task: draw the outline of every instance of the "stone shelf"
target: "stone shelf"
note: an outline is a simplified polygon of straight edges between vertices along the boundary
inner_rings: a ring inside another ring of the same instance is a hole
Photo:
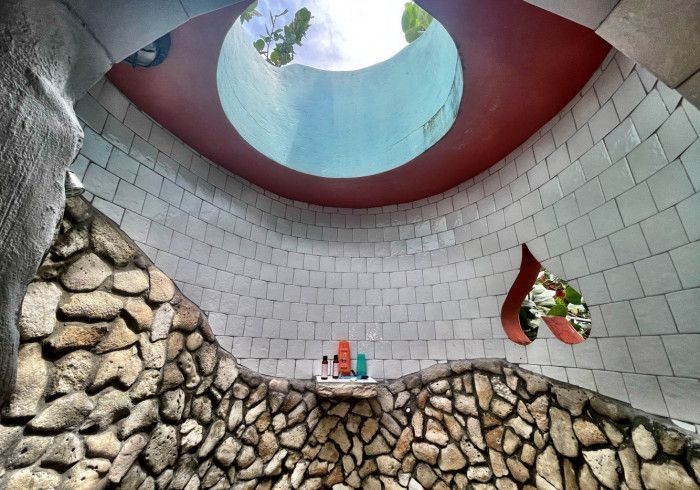
[[[377,381],[369,376],[367,379],[359,379],[355,378],[347,379],[334,379],[330,377],[324,380],[320,376],[316,376],[316,383],[315,390],[318,396],[325,398],[373,398],[377,396]]]

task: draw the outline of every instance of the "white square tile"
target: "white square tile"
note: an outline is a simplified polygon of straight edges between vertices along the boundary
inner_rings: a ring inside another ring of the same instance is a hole
[[[629,403],[629,399],[622,375],[623,374],[607,371],[593,371],[597,391],[603,395],[625,402]]]
[[[585,214],[591,211],[601,205],[605,202],[601,185],[598,178],[595,178],[579,188],[575,193],[577,203],[581,214]]]
[[[695,241],[670,252],[672,260],[682,284],[684,289],[692,288],[700,286],[700,260],[697,259],[700,257],[700,242]]]
[[[76,115],[91,128],[98,133],[101,133],[107,118],[108,114],[105,108],[101,105],[90,95],[84,95],[75,105]]]
[[[615,162],[627,155],[633,149],[638,145],[641,141],[633,124],[631,119],[626,119],[608,134],[604,139],[611,161]]]
[[[109,115],[102,131],[102,137],[127,154],[131,147],[134,138],[134,134],[131,130],[116,119],[113,116]]]
[[[678,107],[662,125],[659,129],[657,133],[667,157],[669,161],[676,159],[698,137],[689,121],[685,112],[682,107]]]
[[[611,98],[612,96],[623,83],[623,79],[619,69],[616,63],[612,62],[606,68],[598,79],[594,84],[595,90],[601,105]]]
[[[693,378],[700,378],[700,357],[696,354],[700,349],[700,334],[684,334],[680,335],[669,335],[661,336],[674,373],[677,376]]]
[[[565,168],[558,176],[560,185],[563,195],[569,194],[573,192],[585,183],[586,179],[582,170],[581,163],[577,161]]]
[[[616,232],[610,235],[609,238],[618,263],[625,264],[651,256],[650,252],[639,225],[636,224]]]
[[[577,386],[595,391],[596,390],[596,386],[592,371],[586,369],[572,368],[566,368],[567,376],[570,383]]]
[[[93,194],[107,201],[112,201],[116,192],[119,180],[117,176],[105,170],[98,165],[90,164],[85,174],[83,181],[84,186]]]
[[[576,127],[574,119],[571,112],[567,112],[552,129],[552,133],[556,146],[558,147],[565,143],[576,131]]]
[[[656,207],[654,203],[653,198],[646,183],[644,182],[622,194],[616,199],[621,215],[626,226],[636,223],[656,213]]]
[[[560,255],[565,252],[571,249],[571,247],[565,227],[560,227],[549,233],[545,236],[547,248],[552,256]]]
[[[695,333],[700,332],[700,321],[697,320],[700,318],[700,289],[696,288],[671,293],[666,295],[670,308],[672,314],[674,318],[679,332],[686,333]]]
[[[565,253],[561,257],[565,275],[567,280],[575,279],[589,274],[590,273],[582,248],[578,248]]]
[[[600,107],[594,90],[588,90],[574,106],[572,109],[572,113],[575,121],[578,128],[582,127],[596,112]]]
[[[645,96],[646,92],[638,76],[635,72],[632,72],[615,93],[612,98],[619,116],[623,119],[629,115],[632,111],[642,100]]]
[[[625,301],[605,304],[601,306],[601,312],[604,319],[608,335],[612,337],[633,336],[638,336],[639,332],[633,312],[629,302]]]
[[[652,254],[657,254],[680,246],[688,242],[685,232],[675,208],[670,208],[655,215],[642,222],[641,225],[643,232]]]
[[[657,172],[667,165],[668,161],[656,135],[654,135],[642,143],[633,150],[627,155],[628,164],[637,183],[641,182]]]
[[[652,90],[636,108],[631,115],[632,120],[638,132],[640,139],[644,140],[653,134],[664,121],[668,118],[669,114],[661,98],[656,90]]]
[[[596,176],[606,169],[611,165],[611,160],[606,147],[602,141],[593,146],[593,147],[580,157],[580,163],[586,179],[589,180]]]
[[[655,376],[651,376],[635,374],[624,374],[623,377],[632,406],[639,409],[655,414],[663,416],[667,416],[668,412],[664,398],[659,387],[659,383]]]
[[[596,143],[600,141],[614,128],[619,124],[619,119],[612,101],[608,101],[590,118],[589,125],[594,143]]]
[[[679,161],[675,161],[670,164],[648,179],[648,184],[658,210],[662,210],[679,202],[689,196],[693,194],[693,187],[683,167]]]
[[[124,124],[146,141],[149,138],[152,125],[150,118],[140,111],[138,109],[134,104],[130,104],[125,115]]]
[[[700,414],[697,409],[700,404],[700,380],[693,379],[658,377],[664,399],[668,408],[668,415],[676,419],[696,423],[700,423]]]
[[[599,346],[601,357],[606,370],[612,371],[634,372],[633,364],[624,338],[617,337],[615,338],[602,338],[597,340]]]
[[[597,272],[611,268],[616,266],[617,264],[613,250],[608,239],[605,238],[600,239],[585,245],[584,250],[589,267],[592,272]]]
[[[621,194],[635,185],[634,179],[626,159],[623,158],[607,169],[600,175],[600,180],[605,199],[609,200]]]
[[[644,295],[640,281],[637,276],[636,271],[632,264],[628,264],[622,266],[607,270],[604,273],[606,283],[612,299],[616,301],[626,300],[640,297]]]
[[[681,285],[670,257],[667,252],[636,262],[634,265],[640,280],[643,289],[646,296],[666,293],[680,289]]]
[[[572,161],[576,160],[593,146],[593,141],[588,126],[584,126],[576,132],[567,142],[570,160]]]
[[[596,238],[598,238],[606,236],[620,229],[624,226],[616,203],[614,200],[606,203],[590,213],[591,225]]]
[[[661,338],[657,336],[645,336],[643,337],[629,337],[626,339],[634,365],[635,371],[640,374],[665,375],[673,375]]]

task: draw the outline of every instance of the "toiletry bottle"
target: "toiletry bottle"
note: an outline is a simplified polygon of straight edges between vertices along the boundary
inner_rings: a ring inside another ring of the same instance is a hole
[[[351,364],[351,355],[350,346],[349,341],[343,340],[338,343],[338,346],[339,374],[342,376],[350,376],[352,367]]]
[[[367,372],[366,355],[363,353],[357,353],[356,370],[356,374],[358,378],[363,379],[367,379]]]
[[[339,355],[334,355],[333,360],[333,367],[332,365],[333,370],[333,374],[332,375],[334,379],[337,379],[339,376],[338,356]]]
[[[328,356],[323,356],[322,364],[322,368],[321,379],[325,379],[324,380],[328,378],[329,369]]]

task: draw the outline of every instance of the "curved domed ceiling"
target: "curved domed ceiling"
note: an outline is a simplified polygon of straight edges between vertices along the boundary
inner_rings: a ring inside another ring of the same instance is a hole
[[[450,76],[448,59],[441,67],[444,73],[432,78],[415,70],[413,90],[422,77],[427,86],[442,77],[450,83],[427,90],[419,100],[425,100],[428,94],[444,92],[453,105],[445,110],[431,102],[416,106],[415,112],[449,113],[426,138],[425,130],[434,120],[423,123],[419,116],[417,130],[410,131],[410,125],[373,127],[371,118],[364,119],[360,116],[377,103],[369,100],[364,109],[342,113],[335,119],[354,123],[353,132],[343,132],[340,124],[323,134],[317,132],[325,126],[309,124],[316,115],[294,113],[293,125],[298,137],[274,142],[254,125],[248,111],[264,103],[243,105],[230,102],[240,95],[230,81],[236,74],[238,54],[231,47],[234,23],[246,5],[247,1],[191,20],[173,32],[171,54],[160,66],[144,69],[118,63],[109,73],[110,80],[150,116],[210,160],[266,189],[290,199],[339,207],[372,207],[415,200],[444,191],[481,172],[507,155],[550,119],[581,89],[609,51],[609,45],[588,29],[519,0],[426,0],[418,2],[444,26],[456,45],[462,72]],[[426,59],[426,53],[436,53],[430,45],[439,30],[433,26],[417,41],[386,62],[355,72],[325,72],[300,65],[281,68],[288,73],[296,73],[298,80],[322,81],[325,75],[348,77],[341,85],[362,87],[363,80],[382,79],[401,59]],[[356,133],[367,120],[366,146]],[[231,58],[224,68],[219,67],[219,58]],[[397,112],[412,109],[397,106]],[[375,113],[386,115],[386,108]],[[240,66],[240,74],[249,72]]]

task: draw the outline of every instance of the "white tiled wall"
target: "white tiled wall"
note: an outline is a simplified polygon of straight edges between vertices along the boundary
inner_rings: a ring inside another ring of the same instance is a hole
[[[612,53],[578,96],[517,150],[485,172],[444,193],[415,202],[370,209],[335,209],[287,200],[243,180],[205,160],[130,104],[108,81],[97,86],[75,108],[85,124],[85,144],[73,167],[94,197],[93,202],[127,231],[192,300],[205,309],[222,346],[233,351],[242,363],[267,374],[310,377],[322,355],[334,353],[337,339],[351,339],[353,352],[366,352],[372,376],[393,378],[449,358],[502,357],[553,377],[600,391],[652,412],[700,424],[700,193],[700,113],[684,99],[620,54]],[[552,271],[573,282],[592,306],[593,332],[590,340],[573,347],[560,343],[542,326],[539,339],[526,348],[506,340],[499,318],[502,302],[517,273],[523,242]]]

